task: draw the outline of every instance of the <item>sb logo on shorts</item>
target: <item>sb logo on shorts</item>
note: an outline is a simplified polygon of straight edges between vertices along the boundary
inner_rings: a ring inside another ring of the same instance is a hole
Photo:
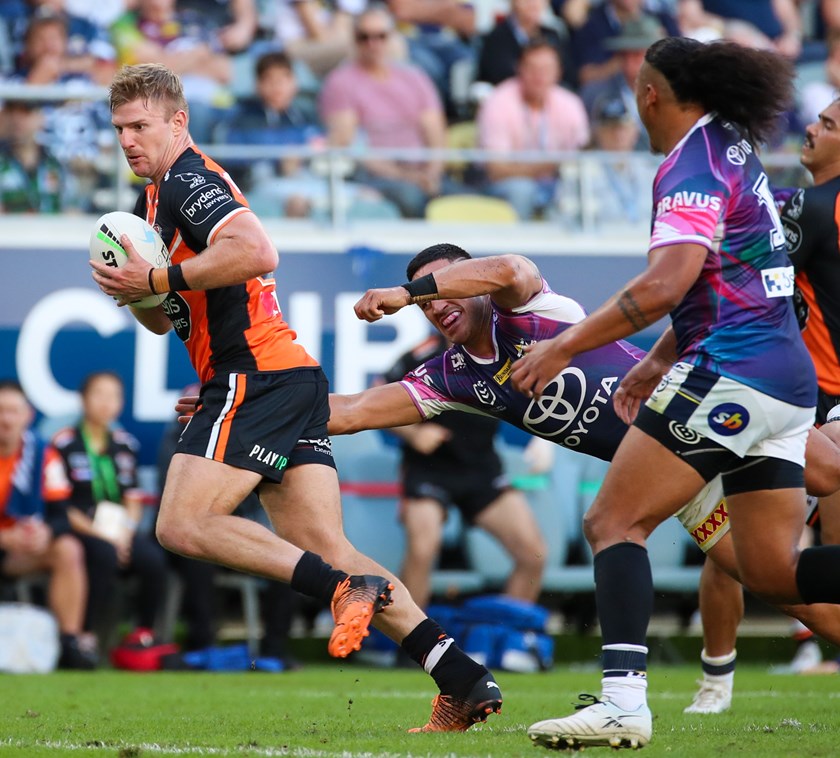
[[[735,403],[723,403],[712,409],[707,418],[711,430],[723,436],[731,436],[739,433],[745,429],[749,423],[750,419],[750,415],[746,408],[739,404]]]

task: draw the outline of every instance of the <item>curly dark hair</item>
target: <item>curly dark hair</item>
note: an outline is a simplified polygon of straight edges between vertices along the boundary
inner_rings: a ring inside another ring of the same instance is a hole
[[[471,255],[461,247],[450,243],[440,243],[428,247],[421,251],[409,262],[406,272],[408,281],[411,281],[418,270],[429,263],[439,260],[445,260],[451,263],[461,260],[466,260],[471,259]]]
[[[647,49],[645,61],[667,79],[679,103],[698,103],[708,112],[716,112],[724,120],[739,128],[753,144],[767,143],[777,129],[780,115],[790,108],[793,102],[795,69],[792,63],[776,53],[748,48],[729,42],[702,43],[689,38],[668,37],[656,42]]]

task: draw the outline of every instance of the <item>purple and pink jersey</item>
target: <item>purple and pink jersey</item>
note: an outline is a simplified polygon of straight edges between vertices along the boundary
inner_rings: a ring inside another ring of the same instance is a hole
[[[680,359],[737,381],[770,396],[803,408],[816,405],[816,380],[812,362],[802,339],[791,303],[794,273],[786,252],[784,232],[766,174],[751,144],[732,126],[710,113],[701,118],[665,159],[654,180],[651,249],[687,243],[699,244],[710,250],[700,276],[671,315]]]
[[[527,303],[513,310],[504,310],[493,303],[493,334],[494,355],[490,357],[473,356],[463,346],[455,346],[427,361],[405,376],[402,382],[423,417],[427,419],[447,410],[478,412],[504,420],[525,431],[574,450],[610,461],[628,427],[615,414],[612,397],[624,375],[644,356],[644,352],[622,340],[579,355],[546,387],[539,399],[531,399],[511,387],[510,375],[514,361],[521,357],[524,346],[555,336],[586,315],[583,309],[576,301],[554,293],[543,280],[543,290]]]

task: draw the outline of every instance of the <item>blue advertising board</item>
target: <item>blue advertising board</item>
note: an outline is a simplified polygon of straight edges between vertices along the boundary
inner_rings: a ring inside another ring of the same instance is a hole
[[[140,439],[143,464],[153,463],[162,428],[174,418],[173,404],[184,387],[197,379],[175,334],[162,337],[147,332],[97,288],[91,279],[86,248],[52,243],[42,246],[0,247],[0,263],[6,275],[0,306],[0,377],[18,377],[48,429],[74,418],[80,409],[77,389],[88,372],[105,369],[117,371],[126,382],[126,407],[120,423]],[[304,345],[323,365],[335,392],[350,393],[366,388],[373,377],[388,368],[397,356],[421,340],[429,330],[420,308],[410,308],[373,325],[357,320],[352,306],[368,287],[395,285],[405,280],[405,267],[412,254],[363,245],[333,246],[333,250],[285,250],[278,239],[282,254],[276,277],[279,300],[285,316]],[[551,254],[546,243],[546,252],[528,252],[555,290],[579,300],[588,310],[596,307],[645,266],[641,255],[572,253]],[[654,327],[635,341],[648,347],[660,330]]]

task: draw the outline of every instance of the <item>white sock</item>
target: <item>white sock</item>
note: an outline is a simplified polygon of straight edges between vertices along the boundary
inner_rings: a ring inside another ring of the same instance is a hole
[[[627,711],[636,711],[640,707],[646,704],[647,678],[643,676],[630,676],[628,677],[606,677],[602,679],[602,695],[620,708]]]
[[[707,656],[705,649],[701,652],[701,662],[706,665],[718,667],[725,666],[732,663],[732,670],[726,673],[718,674],[712,674],[705,671],[703,673],[704,681],[711,683],[724,684],[731,690],[734,684],[734,665],[737,655],[737,651],[735,650],[728,654],[721,656]]]

